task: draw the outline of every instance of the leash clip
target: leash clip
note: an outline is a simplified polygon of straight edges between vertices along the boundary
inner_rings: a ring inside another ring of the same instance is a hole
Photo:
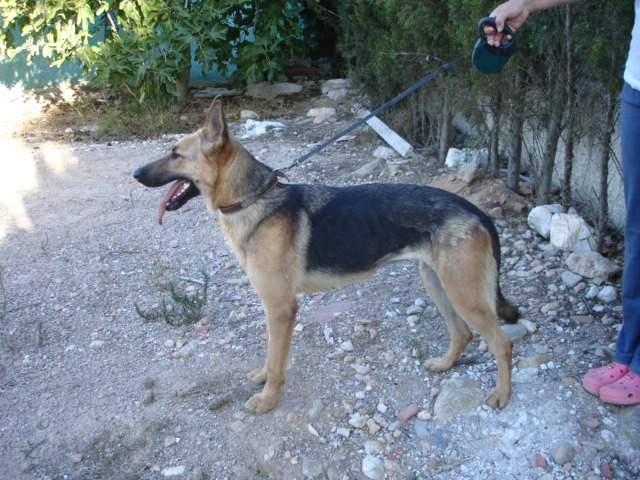
[[[514,32],[506,23],[502,33],[511,36],[511,40],[507,40],[504,36],[499,47],[492,46],[487,43],[487,38],[484,29],[485,24],[491,26],[497,31],[497,27],[495,21],[495,17],[486,17],[481,19],[478,25],[478,39],[473,51],[472,62],[476,69],[482,73],[489,74],[498,73],[504,66],[517,48],[516,39]]]
[[[290,179],[289,178],[282,169],[274,169],[273,172],[277,179],[278,178],[282,178],[286,179],[288,183],[290,183]]]

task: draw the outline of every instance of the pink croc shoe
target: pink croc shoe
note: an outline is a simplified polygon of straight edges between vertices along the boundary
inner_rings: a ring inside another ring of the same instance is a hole
[[[605,402],[620,405],[629,405],[640,404],[640,377],[630,372],[629,372],[614,383],[603,386],[600,390],[600,398]]]
[[[611,384],[617,381],[626,375],[629,370],[629,366],[614,362],[613,362],[608,365],[600,368],[593,369],[586,373],[583,379],[583,386],[588,392],[595,395],[599,395],[600,390],[603,386]]]

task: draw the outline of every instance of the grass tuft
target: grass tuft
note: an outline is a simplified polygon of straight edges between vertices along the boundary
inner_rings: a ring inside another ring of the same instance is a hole
[[[209,285],[209,276],[204,272],[202,272],[203,281],[200,288],[193,294],[186,294],[177,290],[174,284],[170,282],[168,286],[171,302],[169,303],[163,299],[160,307],[147,311],[142,310],[135,301],[134,306],[137,313],[145,322],[154,322],[163,321],[172,326],[177,327],[195,324],[203,317],[202,311],[207,301],[207,292]]]

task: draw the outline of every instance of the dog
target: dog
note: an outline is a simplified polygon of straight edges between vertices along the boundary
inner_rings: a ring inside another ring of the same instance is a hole
[[[165,156],[136,170],[133,177],[147,187],[159,187],[174,182],[162,199],[157,212],[160,225],[166,211],[177,210],[193,197],[202,196],[210,213],[219,212],[221,228],[264,306],[266,317],[267,356],[264,365],[248,374],[249,379],[264,386],[261,392],[252,396],[244,406],[250,411],[263,414],[274,407],[285,380],[285,370],[298,307],[296,294],[328,290],[367,279],[379,267],[402,260],[418,259],[421,277],[430,296],[445,319],[450,337],[448,349],[442,357],[427,360],[423,366],[434,371],[444,371],[450,368],[472,338],[470,327],[476,330],[486,341],[497,362],[498,370],[496,386],[484,399],[491,408],[504,408],[511,394],[511,370],[512,344],[500,328],[497,316],[512,324],[519,318],[517,308],[502,296],[499,281],[500,249],[497,231],[489,217],[468,201],[452,193],[426,186],[394,184],[369,184],[343,188],[317,185],[280,183],[281,174],[255,159],[229,132],[222,101],[218,96],[209,108],[202,128],[180,139]]]

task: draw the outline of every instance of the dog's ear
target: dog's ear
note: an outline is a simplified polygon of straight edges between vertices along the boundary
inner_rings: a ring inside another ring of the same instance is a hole
[[[213,101],[207,112],[205,123],[202,130],[206,139],[216,145],[222,145],[228,138],[228,131],[225,116],[224,108],[220,96],[217,96]]]

